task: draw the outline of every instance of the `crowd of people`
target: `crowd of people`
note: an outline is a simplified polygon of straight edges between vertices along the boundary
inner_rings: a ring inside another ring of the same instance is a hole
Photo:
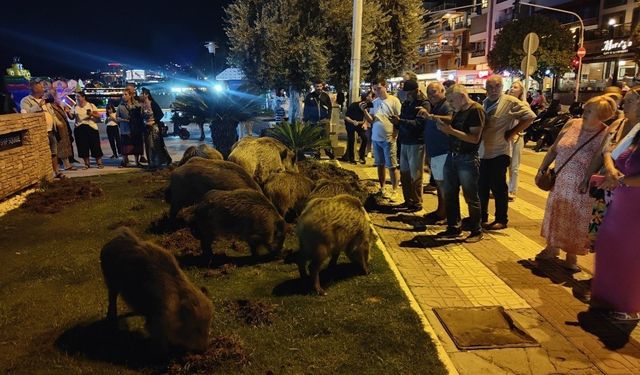
[[[91,157],[95,160],[95,166],[101,170],[104,166],[98,123],[104,121],[95,104],[88,101],[84,92],[78,92],[75,96],[75,105],[71,106],[59,99],[54,89],[46,90],[42,82],[35,81],[31,83],[31,93],[20,101],[20,113],[44,113],[47,128],[52,167],[56,178],[64,178],[61,167],[66,171],[77,169],[71,164],[77,162],[74,157],[73,143],[75,142],[77,155],[82,161],[82,169],[91,168]],[[117,107],[108,103],[104,120],[113,159],[122,158],[121,167],[130,167],[130,155],[134,157],[135,166],[142,167],[145,162],[150,169],[158,168],[171,164],[171,158],[164,144],[160,128],[162,124],[163,113],[148,89],[142,88],[142,96],[137,96],[135,86],[128,84]]]
[[[481,104],[472,101],[463,85],[453,84],[446,88],[439,82],[429,83],[423,95],[415,77],[408,72],[402,85],[403,102],[387,91],[387,81],[381,78],[372,83],[372,90],[346,108],[345,123],[348,139],[344,161],[366,163],[365,155],[369,138],[379,181],[379,195],[394,203],[404,200],[403,204],[394,206],[409,212],[422,212],[423,173],[426,163],[437,189],[438,209],[423,215],[429,224],[446,224],[446,230],[438,233],[437,237],[475,242],[482,240],[486,232],[507,229],[509,205],[516,197],[524,132],[537,116],[527,101],[522,83],[516,80],[506,92],[501,76],[491,76],[486,80],[487,97]],[[548,245],[535,257],[540,261],[556,259],[563,251],[566,255],[561,265],[571,271],[579,271],[578,256],[596,251],[596,265],[590,298],[593,307],[610,309],[613,320],[640,320],[640,277],[636,271],[640,266],[639,248],[632,234],[640,229],[640,87],[625,92],[614,88],[585,102],[583,117],[573,119],[566,124],[544,158],[535,179],[537,183],[552,168],[555,182],[548,197],[541,232]],[[461,219],[459,198],[460,188],[470,216]],[[489,221],[489,196],[495,199],[494,219]],[[356,159],[355,140],[356,133],[361,140]],[[597,210],[599,196],[603,196],[604,210]],[[544,101],[538,98],[537,105],[544,107]],[[387,171],[391,187],[387,187]]]

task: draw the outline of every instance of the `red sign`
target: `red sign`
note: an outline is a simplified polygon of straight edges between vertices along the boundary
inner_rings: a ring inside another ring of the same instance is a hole
[[[580,47],[577,51],[577,55],[581,60],[586,54],[586,49],[584,47]]]

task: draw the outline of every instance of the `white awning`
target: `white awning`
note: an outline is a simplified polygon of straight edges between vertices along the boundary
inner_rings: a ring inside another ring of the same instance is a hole
[[[219,81],[244,80],[245,76],[241,69],[237,68],[227,68],[216,76],[216,80]]]

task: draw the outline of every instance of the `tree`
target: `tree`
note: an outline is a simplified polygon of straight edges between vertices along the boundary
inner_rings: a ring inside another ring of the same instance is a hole
[[[352,29],[353,7],[353,1],[335,0],[325,0],[320,2],[321,20],[320,24],[324,26],[322,32],[327,42],[329,77],[329,81],[339,89],[346,89],[349,85],[351,62]],[[368,75],[373,57],[374,45],[377,35],[378,29],[388,21],[390,17],[382,12],[379,2],[375,0],[363,0],[363,17],[361,39],[361,76],[364,77]]]
[[[492,70],[499,73],[506,71],[513,73],[520,72],[521,62],[525,55],[523,48],[523,42],[527,34],[531,32],[537,33],[540,39],[540,46],[534,54],[538,62],[538,69],[533,75],[538,78],[543,77],[548,68],[554,75],[562,75],[570,70],[571,59],[577,53],[573,49],[574,44],[571,32],[557,21],[540,15],[533,15],[529,17],[523,17],[504,26],[496,36],[495,45],[488,54],[488,63]]]
[[[418,45],[424,33],[424,24],[422,19],[424,12],[421,1],[411,0],[383,0],[379,2],[382,11],[386,18],[383,23],[375,23],[379,27],[375,31],[375,39],[372,60],[368,78],[372,79],[382,76],[388,77],[400,75],[403,70],[412,68],[418,58]]]
[[[236,129],[238,122],[247,120],[255,116],[255,114],[260,108],[260,97],[241,93],[235,93],[231,91],[227,91],[220,93],[205,92],[194,90],[192,93],[184,95],[178,96],[171,106],[173,110],[183,113],[183,117],[194,119],[201,119],[202,122],[209,122],[214,146],[219,151],[226,157],[230,153],[232,145],[237,141]]]

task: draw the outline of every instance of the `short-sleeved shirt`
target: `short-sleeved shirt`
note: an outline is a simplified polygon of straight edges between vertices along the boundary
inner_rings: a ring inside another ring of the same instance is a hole
[[[376,98],[373,102],[373,107],[370,112],[371,116],[375,119],[372,125],[372,141],[390,141],[393,133],[393,123],[389,120],[393,116],[399,116],[401,112],[401,103],[398,98],[390,94],[388,94],[387,98],[383,100],[380,98]]]
[[[359,122],[364,120],[364,113],[362,109],[360,107],[360,102],[355,102],[353,103],[352,103],[348,106],[346,111],[345,116],[355,121],[359,121]],[[348,122],[347,125],[349,125]]]
[[[90,109],[93,115],[97,112],[97,108],[93,103],[86,102],[84,106],[76,105],[74,109],[74,112],[77,116],[76,122],[77,126],[85,124],[91,127],[96,130],[98,130],[98,126],[93,119],[94,118],[89,116],[88,112]]]
[[[461,131],[467,134],[471,133],[470,129],[474,127],[479,127],[484,128],[485,124],[485,113],[483,107],[479,103],[473,102],[468,109],[454,113],[451,125],[455,129]],[[463,141],[454,136],[449,136],[449,140],[450,152],[465,154],[477,154],[478,152],[479,144],[475,144]]]
[[[424,136],[427,153],[429,157],[434,157],[448,153],[449,147],[448,135],[438,130],[436,120],[425,119]],[[434,115],[443,116],[453,115],[453,111],[446,101],[446,99],[442,99],[442,101],[431,106],[430,113]]]
[[[505,139],[505,133],[513,128],[519,122],[525,120],[531,120],[535,118],[535,114],[526,103],[510,95],[502,94],[497,102],[492,103],[487,98],[483,103],[486,115],[486,124],[483,133],[481,144],[478,152],[481,159],[492,159],[501,155],[506,155],[511,156],[511,146],[509,141]]]

